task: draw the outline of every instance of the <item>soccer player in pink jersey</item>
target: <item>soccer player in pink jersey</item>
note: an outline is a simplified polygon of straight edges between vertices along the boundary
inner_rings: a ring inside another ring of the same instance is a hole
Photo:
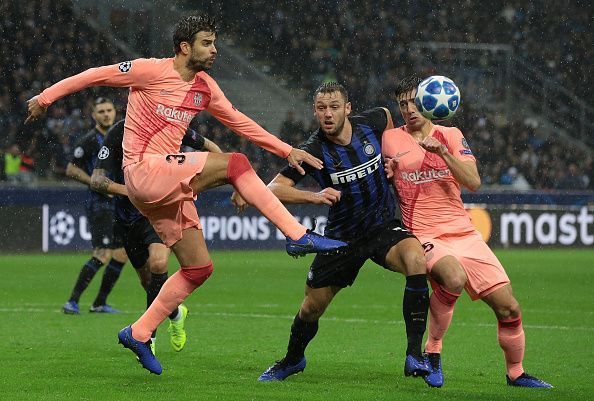
[[[525,349],[525,338],[522,324],[520,307],[513,294],[509,278],[499,261],[472,224],[461,199],[461,185],[475,192],[481,183],[474,156],[459,128],[436,125],[420,114],[414,103],[417,86],[422,80],[413,76],[401,81],[396,89],[396,97],[405,125],[385,132],[383,138],[383,152],[387,160],[386,171],[397,191],[404,224],[418,237],[424,247],[433,290],[430,301],[429,335],[424,349],[432,372],[423,378],[431,387],[441,387],[443,383],[441,360],[442,341],[451,321],[455,303],[464,288],[473,300],[481,299],[492,308],[498,321],[498,340],[504,354],[507,372],[506,381],[510,386],[552,388],[550,384],[525,373],[522,363]]]
[[[151,351],[147,343],[156,327],[211,275],[213,267],[203,236],[194,202],[198,194],[207,189],[230,183],[246,201],[254,206],[287,236],[287,253],[297,256],[307,253],[331,252],[347,244],[343,242],[327,238],[308,231],[294,218],[259,178],[244,155],[239,153],[221,154],[202,152],[178,153],[190,120],[204,109],[228,127],[265,149],[282,157],[303,174],[302,161],[318,169],[323,166],[321,161],[302,150],[293,148],[268,132],[232,106],[216,83],[206,72],[214,63],[217,53],[215,45],[217,27],[213,19],[205,15],[183,17],[178,23],[173,34],[175,57],[160,59],[139,59],[91,69],[56,83],[28,101],[29,115],[26,122],[39,118],[52,103],[65,96],[91,86],[130,87],[124,130],[123,147],[124,154],[123,165],[127,191],[130,200],[149,220],[164,243],[175,253],[181,268],[169,278],[150,307],[135,323],[121,330],[118,336],[121,343],[136,354],[143,367],[153,373],[162,374],[162,367]]]

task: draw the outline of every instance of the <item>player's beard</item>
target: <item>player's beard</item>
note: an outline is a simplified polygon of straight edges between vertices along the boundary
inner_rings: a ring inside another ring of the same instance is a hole
[[[190,70],[196,72],[209,70],[214,62],[214,57],[207,57],[202,59],[192,56],[187,59],[186,67]]]

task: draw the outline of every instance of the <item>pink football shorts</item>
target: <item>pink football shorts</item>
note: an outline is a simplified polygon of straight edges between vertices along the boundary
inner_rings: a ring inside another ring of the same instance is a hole
[[[462,267],[467,277],[467,282],[465,288],[472,300],[480,299],[509,283],[510,281],[502,265],[489,247],[484,241],[478,231],[455,235],[444,235],[434,238],[418,236],[424,248],[429,273],[437,261],[446,256],[452,256],[456,258]]]
[[[194,202],[197,196],[193,191],[189,184],[193,178],[201,173],[206,163],[208,152],[189,152],[177,154],[145,156],[140,162],[128,165],[124,169],[125,180],[129,198],[142,214],[147,217],[164,244],[170,247],[182,238],[182,231],[193,226],[201,230],[200,222]]]

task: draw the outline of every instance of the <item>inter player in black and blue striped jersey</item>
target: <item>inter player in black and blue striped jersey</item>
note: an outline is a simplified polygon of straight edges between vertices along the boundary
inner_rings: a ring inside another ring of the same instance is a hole
[[[107,313],[119,312],[106,303],[108,296],[119,277],[123,267],[127,260],[126,254],[122,246],[120,233],[114,229],[114,203],[112,198],[89,189],[88,197],[85,208],[90,228],[93,251],[92,256],[82,267],[70,297],[63,307],[63,312],[67,314],[80,314],[80,309],[78,304],[81,296],[102,265],[108,264],[105,270],[99,292],[90,308],[90,312]],[[90,185],[90,177],[97,161],[97,155],[100,148],[103,144],[105,134],[115,121],[116,111],[113,102],[107,98],[99,97],[94,101],[92,115],[96,125],[76,143],[72,158],[68,164],[66,174],[70,177],[86,185]]]
[[[147,308],[155,299],[168,277],[168,260],[170,253],[169,247],[165,246],[149,222],[128,199],[122,166],[123,153],[122,144],[124,132],[124,119],[111,126],[98,153],[98,161],[92,174],[90,184],[91,188],[101,194],[108,194],[115,195],[115,225],[122,234],[123,244],[133,266],[136,270],[141,282],[147,293]],[[189,310],[182,304],[169,315],[170,320],[169,329],[171,346],[176,351],[181,351],[186,343],[185,321]],[[182,145],[199,150],[221,153],[221,149],[213,142],[201,136],[193,128],[193,120],[182,141]],[[151,339],[151,350],[155,353],[155,331]]]
[[[342,289],[353,284],[361,267],[368,259],[385,268],[406,275],[403,308],[408,344],[404,369],[406,375],[420,376],[428,374],[428,367],[421,353],[421,343],[425,330],[429,301],[425,260],[421,243],[396,219],[394,196],[384,172],[381,153],[382,133],[393,126],[389,111],[384,108],[375,108],[350,117],[351,107],[347,93],[343,86],[335,82],[322,84],[314,93],[314,113],[321,127],[300,147],[324,161],[324,169],[318,170],[303,166],[307,174],[314,178],[323,190],[316,193],[294,187],[303,177],[293,168],[287,166],[268,186],[283,203],[303,203],[324,204],[330,206],[325,235],[348,242],[349,246],[345,253],[334,255],[316,255],[306,279],[305,298],[293,322],[286,356],[272,366],[260,376],[259,381],[281,380],[306,368],[305,349],[318,331],[318,321],[336,294]],[[242,200],[234,195],[235,203]]]

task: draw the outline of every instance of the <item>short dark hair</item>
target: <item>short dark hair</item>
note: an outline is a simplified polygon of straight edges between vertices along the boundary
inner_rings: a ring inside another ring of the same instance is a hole
[[[173,39],[174,51],[177,55],[181,50],[181,42],[187,42],[191,44],[193,43],[194,37],[199,31],[217,33],[217,24],[214,18],[206,14],[198,14],[184,17],[177,24],[173,33]]]
[[[101,104],[108,103],[114,104],[112,100],[108,98],[104,97],[99,97],[95,99],[93,103],[93,108]]]
[[[409,92],[414,89],[416,89],[423,79],[414,74],[403,79],[396,85],[395,92],[395,96],[396,98],[401,95]]]
[[[313,97],[314,104],[317,95],[321,93],[325,93],[340,92],[344,98],[346,103],[348,103],[348,94],[344,86],[337,82],[332,81],[322,83],[314,92]]]

